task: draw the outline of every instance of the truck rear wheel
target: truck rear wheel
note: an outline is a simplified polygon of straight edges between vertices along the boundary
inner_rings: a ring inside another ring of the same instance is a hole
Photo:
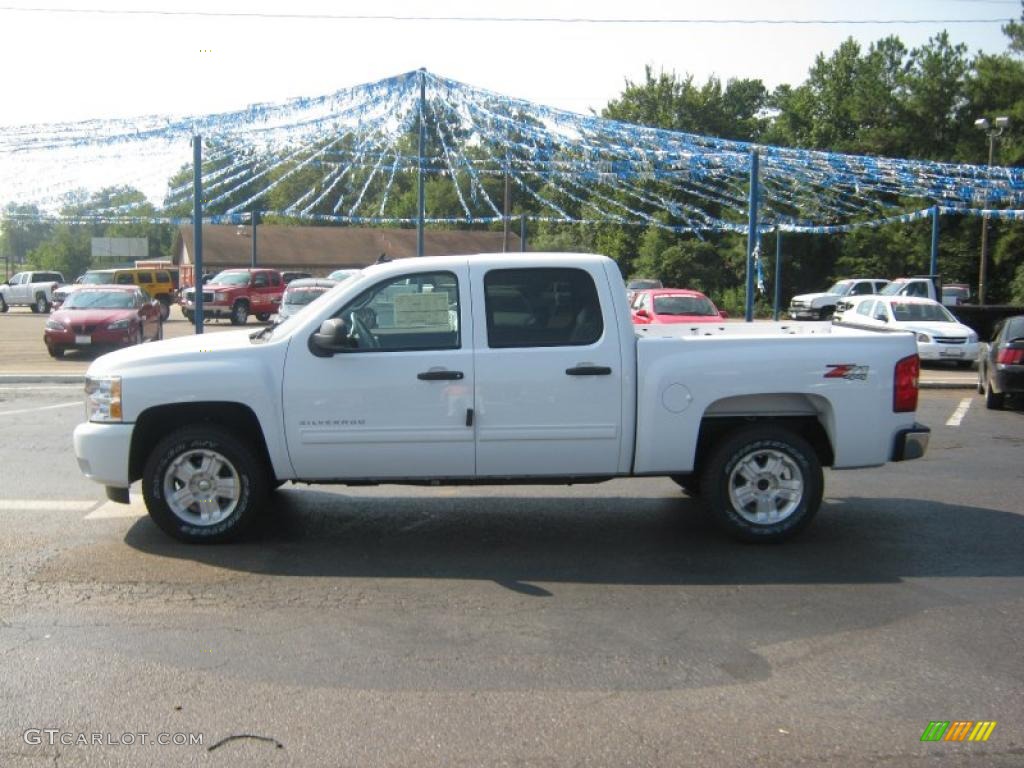
[[[794,536],[808,524],[819,509],[823,491],[823,479],[821,465],[815,451],[805,439],[783,427],[766,425],[743,428],[731,434],[710,456],[701,475],[701,491],[704,502],[718,524],[734,537],[747,542],[781,542]]]
[[[244,443],[224,428],[213,425],[194,425],[178,429],[158,443],[147,459],[143,474],[143,495],[151,518],[166,533],[187,543],[218,543],[237,539],[257,516],[268,493],[268,474],[263,461]]]

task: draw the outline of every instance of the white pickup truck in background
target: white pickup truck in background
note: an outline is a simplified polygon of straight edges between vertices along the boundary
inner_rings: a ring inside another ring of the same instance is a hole
[[[139,479],[150,516],[164,531],[184,541],[224,541],[238,536],[267,505],[270,490],[286,481],[359,484],[582,483],[631,476],[668,476],[696,495],[728,532],[748,541],[778,541],[794,535],[814,517],[823,495],[823,466],[844,470],[923,456],[930,431],[915,421],[919,365],[913,336],[817,325],[747,324],[652,326],[637,336],[618,266],[607,257],[575,254],[516,254],[408,259],[372,266],[328,292],[283,323],[254,333],[239,331],[174,339],[110,353],[91,363],[86,382],[87,421],[74,429],[74,447],[83,474],[106,486],[109,498],[127,503],[129,485]]]
[[[0,285],[0,312],[6,312],[10,306],[29,306],[34,313],[45,313],[50,310],[52,301],[52,292],[66,281],[60,272],[48,271],[28,271],[15,274],[7,281]]]

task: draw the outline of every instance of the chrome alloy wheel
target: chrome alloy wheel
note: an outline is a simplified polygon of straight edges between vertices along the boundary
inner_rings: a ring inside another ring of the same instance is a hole
[[[761,525],[770,525],[781,522],[791,516],[800,505],[804,492],[804,478],[798,465],[785,453],[771,449],[758,449],[744,456],[735,464],[728,481],[729,498],[737,514],[750,523]]]
[[[168,506],[176,517],[188,524],[202,527],[215,525],[225,520],[233,513],[240,497],[241,485],[238,472],[225,456],[215,451],[203,449],[192,449],[182,453],[169,464],[163,478],[163,492]]]

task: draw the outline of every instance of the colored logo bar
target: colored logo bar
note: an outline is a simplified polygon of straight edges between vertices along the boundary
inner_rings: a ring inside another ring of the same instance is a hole
[[[966,741],[984,742],[988,740],[997,725],[997,721],[930,721],[920,738],[921,742],[955,741],[959,742]]]

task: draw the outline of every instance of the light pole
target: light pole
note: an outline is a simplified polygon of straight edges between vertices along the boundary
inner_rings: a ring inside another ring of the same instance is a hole
[[[989,139],[988,168],[989,179],[991,179],[991,169],[993,162],[995,138],[1002,134],[1009,125],[1010,119],[1006,116],[999,116],[994,119],[993,126],[987,118],[978,118],[974,124],[976,128],[985,132]],[[981,248],[979,268],[978,302],[981,306],[985,304],[987,268],[988,214],[983,214],[981,237]],[[984,208],[988,208],[988,186],[986,186],[984,202]]]

